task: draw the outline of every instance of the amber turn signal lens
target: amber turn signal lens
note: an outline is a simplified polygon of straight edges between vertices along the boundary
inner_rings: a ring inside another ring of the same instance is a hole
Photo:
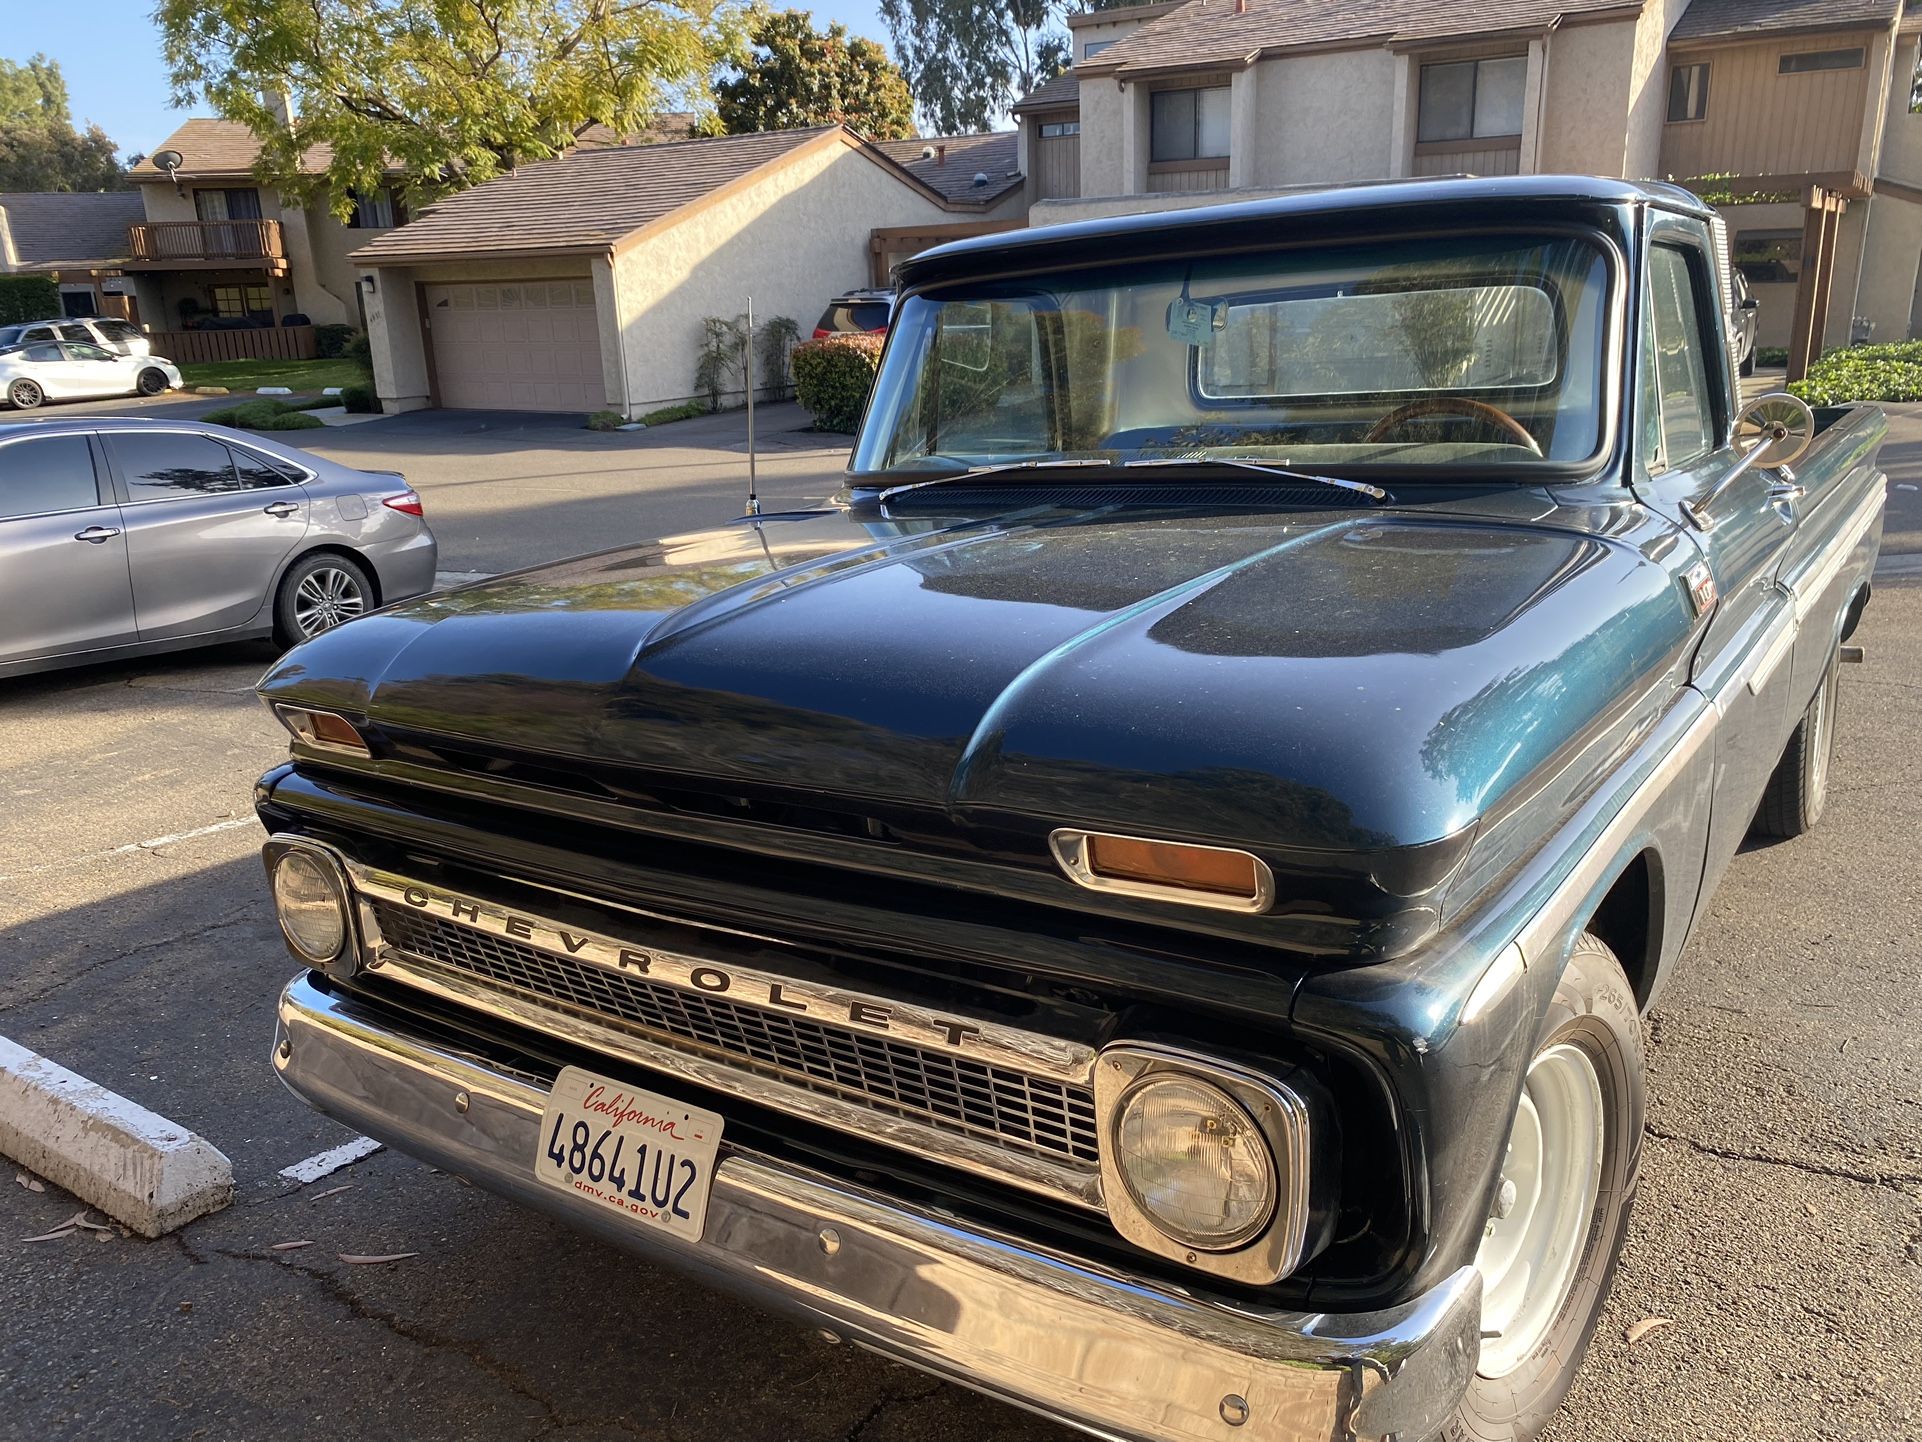
[[[1259,895],[1260,885],[1255,857],[1236,851],[1097,834],[1086,839],[1086,865],[1095,876],[1121,881],[1170,886],[1253,900]]]
[[[276,716],[298,740],[323,749],[347,752],[367,757],[370,753],[365,740],[351,722],[336,714],[283,706],[274,708]]]

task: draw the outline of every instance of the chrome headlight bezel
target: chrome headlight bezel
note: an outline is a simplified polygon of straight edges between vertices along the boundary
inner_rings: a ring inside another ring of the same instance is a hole
[[[1111,1223],[1122,1237],[1147,1251],[1228,1280],[1251,1285],[1268,1285],[1288,1275],[1304,1260],[1309,1244],[1315,1196],[1311,1183],[1311,1122],[1317,1107],[1297,1089],[1249,1070],[1168,1046],[1122,1043],[1104,1049],[1095,1063],[1094,1090],[1102,1144],[1100,1158],[1103,1198]],[[1248,1235],[1211,1249],[1171,1235],[1137,1201],[1134,1186],[1121,1170],[1115,1136],[1129,1098],[1158,1076],[1202,1083],[1221,1092],[1251,1119],[1267,1150],[1273,1181],[1272,1206]]]
[[[361,950],[355,903],[342,858],[332,847],[303,838],[276,835],[264,844],[262,853],[270,894],[274,898],[276,923],[292,957],[303,965],[336,976],[348,976],[358,969]],[[302,861],[316,866],[331,888],[341,920],[341,939],[337,948],[324,958],[306,948],[288,927],[281,904],[277,881],[282,863],[296,854]]]

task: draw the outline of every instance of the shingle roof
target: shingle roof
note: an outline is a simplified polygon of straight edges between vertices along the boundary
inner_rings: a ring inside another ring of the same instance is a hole
[[[590,249],[607,245],[815,140],[836,133],[841,127],[827,126],[627,147],[576,150],[558,158],[535,162],[440,201],[418,213],[415,219],[352,252],[355,260],[372,263],[430,256]]]
[[[0,207],[18,265],[28,269],[84,269],[113,264],[128,256],[128,226],[145,218],[142,197],[137,191],[96,193],[0,192]]]
[[[1079,104],[1079,79],[1072,69],[1053,78],[1011,107],[1012,113],[1018,114],[1034,110],[1065,107]]]
[[[576,129],[574,143],[579,148],[607,148],[620,146],[662,143],[692,138],[694,125],[700,117],[693,111],[666,111],[657,115],[651,124],[632,134],[624,135],[599,122],[593,122]]]
[[[185,178],[212,176],[243,176],[249,174],[260,153],[260,142],[243,123],[212,118],[192,118],[186,121],[153,150],[156,154],[170,149],[181,154],[180,175]],[[165,182],[169,176],[148,158],[129,168],[129,177],[137,183]],[[302,170],[313,174],[326,170],[331,161],[331,147],[316,144],[304,154]]]
[[[1693,40],[1829,28],[1885,28],[1899,9],[1900,0],[1694,0],[1671,32],[1671,40]]]
[[[1151,21],[1077,67],[1085,73],[1133,72],[1246,63],[1261,54],[1346,41],[1391,43],[1545,28],[1565,17],[1608,11],[1638,12],[1644,0],[1345,0],[1250,0],[1239,14],[1231,0],[1190,0],[1178,10]]]
[[[869,142],[879,150],[952,203],[989,205],[1019,184],[1018,133],[1011,131],[988,134]],[[922,159],[923,149],[934,147],[938,158]],[[986,174],[988,183],[978,186],[974,182],[976,174]],[[938,157],[945,149],[945,164]]]

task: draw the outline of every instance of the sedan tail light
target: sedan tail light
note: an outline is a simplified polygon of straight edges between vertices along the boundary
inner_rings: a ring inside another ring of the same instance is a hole
[[[416,492],[410,490],[398,495],[382,498],[382,504],[397,511],[416,517],[423,517],[424,513],[422,500]]]

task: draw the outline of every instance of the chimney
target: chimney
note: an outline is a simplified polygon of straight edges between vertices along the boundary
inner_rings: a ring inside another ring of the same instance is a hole
[[[286,127],[293,125],[294,112],[287,90],[278,86],[264,88],[261,92],[261,99],[265,107],[281,126]]]
[[[943,144],[935,146],[936,154],[936,162],[937,166],[945,166],[946,152],[947,146]]]

